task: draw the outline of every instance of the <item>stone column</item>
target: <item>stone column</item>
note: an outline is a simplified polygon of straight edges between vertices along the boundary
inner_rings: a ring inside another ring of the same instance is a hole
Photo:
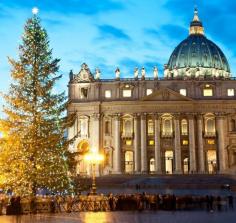
[[[99,153],[100,149],[100,114],[94,114],[91,116],[92,120],[92,130],[91,134],[92,140],[91,138],[92,146],[90,149],[91,149],[97,153]],[[89,132],[89,128],[87,128],[88,130]],[[87,135],[89,135],[88,132]]]
[[[159,115],[155,115],[155,170],[157,174],[158,174],[162,173],[161,162],[161,151],[160,134],[160,120],[158,116]]]
[[[197,129],[198,143],[197,141],[198,145],[198,159],[199,171],[200,173],[204,173],[205,171],[205,160],[204,155],[203,138],[202,136],[203,132],[203,124],[202,117],[203,116],[199,115],[197,117]]]
[[[229,167],[232,167],[234,164],[234,150],[232,150],[232,147],[229,151],[228,156],[229,161],[228,159],[229,164]]]
[[[217,156],[219,160],[218,159],[219,166],[219,170],[222,174],[226,168],[225,146],[225,142],[224,133],[225,135],[224,126],[224,116],[220,115],[216,117],[216,127],[218,139],[218,156]]]
[[[146,118],[146,114],[142,114],[141,117],[141,172],[143,173],[147,173],[148,170],[147,165],[147,133]]]
[[[85,134],[88,136],[90,135],[91,141],[91,146],[90,151],[94,152],[99,153],[101,148],[100,141],[100,115],[99,113],[95,113],[91,115],[91,122],[92,124],[91,135],[89,133],[89,127],[88,125],[87,130],[88,132]],[[100,175],[100,171],[99,165],[96,165],[95,167],[96,171],[95,172],[96,176],[98,176]],[[91,171],[92,171],[90,168],[90,174],[92,174]],[[89,120],[87,124],[89,125]]]
[[[195,139],[195,130],[194,121],[194,117],[193,115],[189,115],[188,117],[189,125],[189,132],[188,130],[189,138],[189,153],[190,173],[195,173],[196,171],[196,156]]]
[[[181,152],[180,135],[180,130],[179,119],[179,115],[177,115],[174,117],[175,137],[174,143],[175,147],[175,169],[174,173],[177,174],[182,174],[182,167],[181,156]]]
[[[140,116],[137,114],[135,114],[134,117],[134,169],[135,173],[140,173],[141,171],[141,165],[140,160],[141,162],[140,153]]]
[[[115,114],[114,127],[115,130],[114,135],[114,147],[113,164],[113,173],[118,174],[122,173],[121,172],[121,147],[120,143],[121,139],[120,128],[120,116],[118,113],[116,116]]]

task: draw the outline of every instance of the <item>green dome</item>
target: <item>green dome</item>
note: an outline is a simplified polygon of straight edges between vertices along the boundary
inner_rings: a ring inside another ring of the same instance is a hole
[[[186,39],[181,42],[175,49],[171,55],[167,66],[171,71],[175,68],[188,68],[186,67],[193,68],[199,67],[210,68],[215,68],[226,71],[226,72],[230,72],[230,68],[226,58],[224,54],[221,50],[216,44],[209,40],[203,35],[193,34]]]
[[[195,9],[193,21],[190,24],[190,31],[189,36],[178,45],[174,50],[169,59],[168,63],[165,68],[166,76],[173,74],[174,76],[185,75],[189,76],[190,75],[198,76],[199,75],[222,76],[226,77],[230,76],[230,68],[227,60],[224,54],[220,48],[214,43],[205,37],[204,33],[204,29],[202,23],[199,19],[197,9]],[[194,72],[199,71],[197,74]]]

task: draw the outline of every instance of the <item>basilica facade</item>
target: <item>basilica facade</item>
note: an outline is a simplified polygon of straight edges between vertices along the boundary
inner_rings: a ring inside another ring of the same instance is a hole
[[[219,47],[205,36],[203,26],[196,9],[190,26],[189,36],[176,47],[170,57],[168,62],[164,67],[164,75],[159,75],[157,66],[153,68],[153,78],[147,77],[145,68],[134,68],[134,78],[120,78],[120,70],[117,68],[113,79],[101,79],[99,69],[93,74],[84,62],[78,74],[70,73],[69,90],[69,100],[68,113],[76,113],[76,120],[73,126],[68,129],[68,139],[75,139],[69,147],[69,151],[76,157],[76,174],[85,175],[90,173],[89,164],[84,161],[84,155],[91,151],[102,153],[106,157],[100,165],[99,171],[101,175],[110,174],[153,174],[199,174],[225,173],[236,168],[236,80],[232,77],[227,59]]]

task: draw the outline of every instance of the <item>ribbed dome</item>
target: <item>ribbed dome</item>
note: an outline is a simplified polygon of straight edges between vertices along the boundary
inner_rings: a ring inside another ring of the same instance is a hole
[[[205,36],[201,35],[193,34],[195,35],[191,35],[177,46],[170,57],[168,64],[168,68],[171,70],[175,68],[187,68],[185,67],[194,68],[198,67],[211,68],[215,68],[226,71],[226,72],[230,72],[230,68],[226,58],[224,54],[218,46],[214,43],[206,38]]]
[[[209,40],[204,36],[204,29],[202,23],[199,19],[197,9],[195,9],[193,21],[190,24],[190,35],[177,46],[171,55],[165,69],[166,76],[173,74],[174,76],[185,75],[192,75],[196,76],[194,70],[197,70],[201,73],[196,75],[224,76],[227,77],[230,75],[230,68],[227,60],[224,54],[220,48],[216,44]],[[192,74],[184,74],[185,71],[190,71]]]

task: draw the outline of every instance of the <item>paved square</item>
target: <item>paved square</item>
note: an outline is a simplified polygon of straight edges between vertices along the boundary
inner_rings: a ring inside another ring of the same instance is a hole
[[[40,214],[34,215],[12,216],[0,216],[0,222],[3,223],[200,223],[220,223],[224,222],[231,223],[235,223],[236,215],[236,211],[218,212],[212,212],[214,213],[203,211],[177,211],[173,212],[167,211],[146,211],[142,212],[134,211],[136,212],[126,211],[121,212],[88,212],[64,214]]]

